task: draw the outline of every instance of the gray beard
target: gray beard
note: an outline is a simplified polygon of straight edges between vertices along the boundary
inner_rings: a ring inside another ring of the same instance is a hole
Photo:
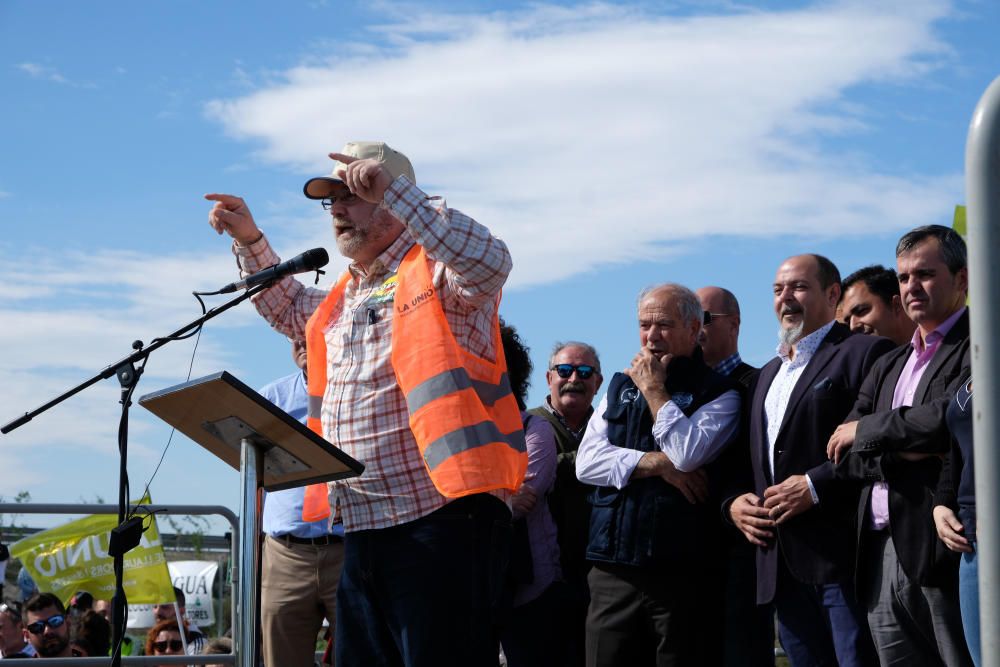
[[[804,321],[789,329],[779,327],[778,335],[780,344],[786,346],[790,347],[796,344],[801,339],[804,327]]]

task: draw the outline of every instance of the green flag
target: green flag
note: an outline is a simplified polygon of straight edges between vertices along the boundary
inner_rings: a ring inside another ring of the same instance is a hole
[[[116,515],[91,515],[55,528],[40,532],[19,541],[10,547],[11,555],[19,559],[35,581],[40,591],[53,593],[66,604],[77,591],[87,591],[97,599],[111,599],[115,589],[113,559],[108,555],[109,533],[118,523]],[[173,599],[174,593],[155,519],[152,515],[148,517],[149,528],[143,533],[139,546],[125,554],[123,584],[129,604],[154,604]],[[135,504],[139,505],[151,503],[148,497]]]
[[[966,207],[962,205],[956,205],[954,214],[953,225],[953,229],[965,238],[967,235]]]

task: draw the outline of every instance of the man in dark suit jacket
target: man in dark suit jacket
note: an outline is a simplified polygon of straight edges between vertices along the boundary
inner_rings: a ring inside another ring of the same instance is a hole
[[[723,622],[724,655],[723,664],[727,667],[773,667],[775,663],[774,648],[774,611],[772,605],[756,605],[755,548],[733,526],[723,526],[719,585],[724,586],[725,604]],[[739,303],[733,293],[721,287],[708,286],[695,290],[705,314],[704,324],[698,338],[705,363],[718,373],[727,376],[738,384],[746,397],[759,370],[743,361],[737,349],[741,322]],[[746,431],[747,401],[744,397],[740,434],[708,469],[710,481],[721,477],[720,486],[750,489],[752,477],[748,439]]]
[[[757,545],[757,602],[762,605],[773,600],[779,622],[779,637],[794,666],[813,665],[876,665],[862,607],[857,604],[851,585],[854,567],[854,511],[859,491],[858,485],[834,482],[832,463],[826,459],[826,441],[854,404],[860,384],[877,359],[893,347],[885,338],[852,334],[846,326],[834,320],[840,293],[840,276],[835,266],[825,257],[810,254],[791,257],[779,267],[773,287],[775,311],[779,321],[780,341],[778,356],[763,367],[754,386],[749,415],[749,432],[755,491],[738,496],[728,505],[729,516],[751,543]]]
[[[866,483],[858,503],[859,595],[867,604],[869,622],[882,664],[963,666],[972,664],[963,636],[957,593],[957,558],[938,541],[932,515],[932,495],[951,442],[945,420],[946,408],[963,378],[969,374],[969,327],[966,300],[968,283],[965,242],[952,228],[933,225],[913,230],[902,237],[896,251],[901,296],[908,314],[918,325],[912,341],[880,360],[862,387],[859,398],[847,421],[830,437],[828,456],[838,463],[836,477]]]

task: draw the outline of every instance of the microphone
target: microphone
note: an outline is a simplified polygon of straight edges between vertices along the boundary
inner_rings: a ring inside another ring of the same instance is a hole
[[[227,294],[243,289],[248,289],[264,283],[270,283],[290,275],[312,271],[324,266],[329,262],[329,256],[325,248],[315,248],[306,251],[295,257],[281,263],[248,276],[244,279],[227,285],[219,290],[218,294]]]

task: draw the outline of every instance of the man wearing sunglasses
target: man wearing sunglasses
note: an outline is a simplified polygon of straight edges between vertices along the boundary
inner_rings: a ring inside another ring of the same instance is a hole
[[[38,593],[26,602],[23,609],[23,617],[25,637],[38,656],[44,658],[71,657],[69,625],[64,606],[58,597],[50,593]]]
[[[599,356],[594,346],[579,341],[557,342],[550,357],[546,377],[550,392],[543,405],[528,411],[549,421],[556,435],[557,452],[556,481],[548,499],[549,508],[556,523],[562,573],[567,586],[565,608],[557,622],[561,634],[570,638],[573,654],[565,660],[568,665],[582,662],[586,610],[589,602],[589,592],[586,579],[590,567],[585,557],[589,530],[590,505],[587,498],[592,488],[577,480],[575,468],[577,452],[588,422],[593,412],[593,400],[603,381]]]
[[[337,593],[335,662],[339,665],[420,664],[473,666],[495,664],[499,649],[494,632],[511,516],[508,501],[523,480],[527,459],[521,416],[505,374],[498,319],[499,295],[513,264],[505,244],[485,227],[418,188],[409,158],[382,142],[352,142],[329,157],[334,161],[333,174],[308,179],[303,192],[328,210],[338,250],[352,262],[330,290],[311,288],[287,277],[254,298],[259,313],[282,334],[307,340],[309,427],[366,466],[363,475],[334,484],[335,501],[345,527],[344,562]],[[242,272],[253,273],[280,261],[240,197],[210,193],[209,224],[219,233],[229,233]],[[316,520],[331,510],[324,488],[305,489],[302,520]]]
[[[593,666],[678,664],[683,665],[715,665],[722,656],[718,617],[723,607],[716,568],[720,523],[715,509],[706,501],[708,481],[702,468],[716,459],[738,431],[741,398],[734,383],[705,365],[697,340],[704,314],[696,294],[684,286],[670,283],[643,290],[638,301],[640,349],[628,369],[615,375],[587,429],[576,458],[578,479],[593,486],[590,537],[587,556],[594,564],[588,576],[591,598],[586,625],[586,665]]]

